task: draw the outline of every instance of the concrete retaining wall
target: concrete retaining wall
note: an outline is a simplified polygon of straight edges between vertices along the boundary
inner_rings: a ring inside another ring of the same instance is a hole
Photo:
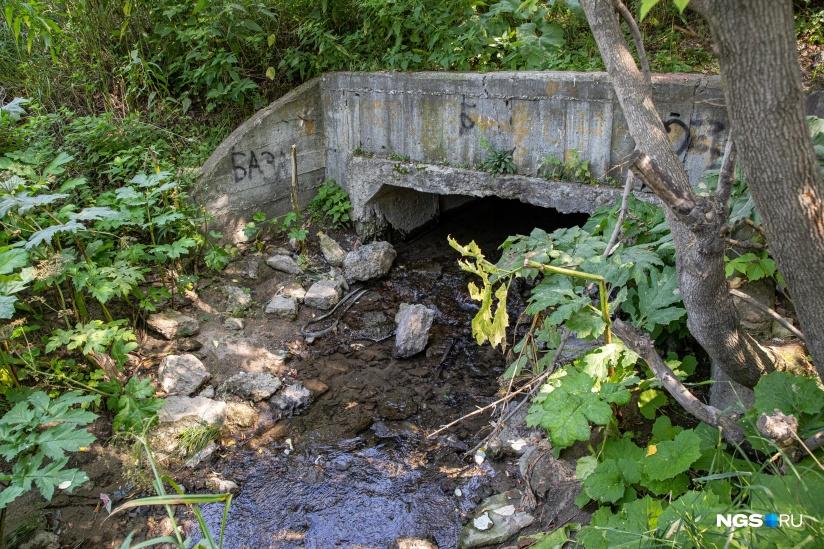
[[[575,154],[588,161],[595,177],[611,176],[620,180],[634,146],[606,73],[535,72],[465,73],[426,72],[422,73],[330,73],[303,85],[254,115],[222,143],[205,165],[195,196],[232,235],[257,210],[279,215],[289,209],[289,147],[297,143],[299,182],[304,203],[325,176],[336,180],[355,196],[360,192],[352,186],[361,184],[347,172],[355,151],[386,157],[407,157],[413,161],[462,167],[475,166],[484,159],[483,138],[496,148],[511,150],[520,175],[534,176],[542,159],[547,155],[566,160]],[[655,100],[675,148],[695,182],[706,169],[718,166],[729,130],[718,77],[674,74],[654,76]],[[414,192],[434,193],[423,186],[394,197],[422,207],[433,202],[433,197],[415,197]],[[810,98],[809,107],[822,108],[821,98]],[[380,214],[378,207],[370,212]]]
[[[320,79],[314,79],[298,87],[255,114],[225,139],[202,167],[202,174],[193,192],[193,198],[214,216],[214,224],[224,231],[224,236],[233,241],[243,240],[242,228],[255,212],[262,211],[271,216],[282,214],[290,210],[291,166],[291,145],[296,144],[300,201],[304,204],[313,196],[325,175],[325,140],[321,100]]]

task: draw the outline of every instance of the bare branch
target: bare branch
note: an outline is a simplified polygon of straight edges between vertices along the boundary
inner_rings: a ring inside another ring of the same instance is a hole
[[[806,341],[803,333],[788,320],[769,307],[745,293],[736,289],[729,289],[730,293],[735,296],[753,306],[766,313],[803,341]]]
[[[670,181],[661,171],[657,169],[651,158],[646,154],[641,152],[638,156],[633,166],[640,174],[647,186],[676,213],[680,216],[687,216],[695,209],[696,205],[695,197],[691,191],[684,191]]]
[[[643,42],[643,38],[640,29],[631,12],[624,4],[622,0],[614,0],[615,7],[628,26],[633,39],[643,75],[647,85],[651,87],[651,73],[648,59]]]
[[[806,439],[805,438],[804,444],[809,451],[812,452],[824,445],[824,430],[820,430]]]
[[[698,419],[721,430],[722,434],[727,441],[733,444],[740,444],[744,439],[744,434],[742,429],[731,416],[725,415],[718,409],[702,402],[680,381],[655,350],[653,343],[648,335],[641,332],[626,322],[616,319],[613,326],[615,334],[619,336],[626,346],[643,358],[652,370],[664,389],[688,412]]]
[[[615,226],[604,252],[604,257],[609,257],[617,246],[617,241],[620,234],[623,221],[627,211],[628,203],[628,199],[634,184],[634,175],[632,171],[628,169],[626,178],[620,207]]]
[[[736,152],[733,140],[730,136],[726,143],[721,166],[719,173],[716,194],[718,201],[719,209],[725,217],[728,207],[732,186],[734,181]]]

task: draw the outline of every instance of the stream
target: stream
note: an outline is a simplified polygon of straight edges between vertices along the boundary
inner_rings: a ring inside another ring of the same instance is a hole
[[[468,452],[482,437],[489,415],[481,413],[431,439],[426,436],[438,427],[494,400],[505,364],[502,354],[488,346],[480,347],[472,339],[470,321],[477,308],[467,295],[468,276],[457,269],[457,254],[446,243],[447,234],[464,243],[474,239],[493,260],[498,246],[509,234],[528,233],[536,224],[546,230],[581,223],[586,217],[564,215],[512,201],[485,198],[468,203],[403,241],[394,242],[399,253],[389,277],[368,283],[369,290],[343,316],[337,331],[310,343],[306,356],[289,362],[301,379],[316,378],[329,388],[305,412],[285,421],[283,437],[257,448],[241,447],[223,457],[215,467],[242,486],[232,503],[224,543],[226,548],[329,548],[333,547],[386,548],[403,536],[429,539],[442,549],[457,548],[462,522],[482,498],[515,485],[513,464],[488,460],[478,464]],[[426,352],[409,359],[392,358],[393,337],[374,342],[393,333],[395,311],[402,302],[421,303],[437,311]],[[219,529],[222,506],[206,506],[205,513],[213,532]],[[516,316],[524,304],[517,294],[509,302]]]

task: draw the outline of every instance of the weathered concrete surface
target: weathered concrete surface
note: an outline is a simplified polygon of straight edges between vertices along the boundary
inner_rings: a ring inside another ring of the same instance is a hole
[[[543,207],[553,208],[563,213],[581,212],[590,213],[602,205],[615,202],[622,193],[622,188],[560,181],[551,181],[541,178],[517,175],[499,175],[448,166],[396,161],[374,158],[352,157],[348,169],[354,218],[360,220],[366,232],[376,232],[389,225],[402,232],[409,232],[434,218],[449,207],[437,200],[437,195],[454,195],[468,197],[494,196],[516,200]],[[646,192],[635,192],[637,198],[654,202],[656,197]]]
[[[325,174],[325,144],[319,79],[314,79],[296,88],[254,115],[226,138],[201,168],[201,175],[193,193],[193,198],[213,215],[215,225],[223,229],[225,238],[236,241],[244,240],[243,227],[255,212],[262,211],[269,215],[280,215],[290,210],[291,146],[296,144],[299,187],[299,200],[303,206],[314,194]]]
[[[588,161],[595,177],[611,176],[620,180],[634,146],[606,73],[538,72],[458,73],[436,72],[402,73],[330,73],[306,83],[262,110],[237,129],[206,162],[194,196],[214,214],[228,237],[240,237],[237,231],[257,209],[276,215],[289,210],[289,148],[297,144],[300,196],[305,203],[324,176],[338,180],[351,194],[359,194],[348,171],[353,152],[358,149],[380,156],[401,155],[417,162],[469,167],[479,164],[486,154],[480,143],[484,137],[496,148],[511,150],[520,175],[534,176],[542,159],[548,155],[567,160],[573,153]],[[706,169],[718,166],[729,131],[719,77],[701,75],[669,74],[653,76],[655,100],[673,145],[684,162],[692,181],[697,181]],[[421,188],[391,195],[399,206],[437,210],[439,197],[420,194]],[[824,116],[824,100],[820,94],[808,97],[808,111]]]

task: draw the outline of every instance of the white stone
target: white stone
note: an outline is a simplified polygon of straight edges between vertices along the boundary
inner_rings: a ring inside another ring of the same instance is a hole
[[[187,353],[180,355],[169,355],[163,358],[158,369],[158,375],[161,386],[166,393],[189,396],[198,390],[211,376],[203,364],[196,356]]]
[[[323,279],[313,284],[306,293],[304,297],[304,304],[308,306],[323,310],[328,310],[335,306],[339,301],[342,293],[340,285],[338,281]]]
[[[215,400],[200,396],[193,397],[179,396],[169,396],[164,401],[163,407],[158,412],[158,418],[160,423],[172,423],[185,418],[195,418],[210,424],[222,424],[226,415],[226,402]]]
[[[290,274],[300,274],[302,271],[300,267],[292,257],[288,255],[277,254],[270,257],[266,260],[267,265],[276,270]]]
[[[170,340],[179,337],[186,337],[198,333],[199,329],[199,324],[196,319],[173,310],[161,312],[150,315],[147,320],[147,324],[155,331],[165,338]]]
[[[269,302],[266,307],[265,312],[276,316],[282,318],[290,320],[294,320],[297,316],[298,307],[296,299],[284,296],[274,296]]]

